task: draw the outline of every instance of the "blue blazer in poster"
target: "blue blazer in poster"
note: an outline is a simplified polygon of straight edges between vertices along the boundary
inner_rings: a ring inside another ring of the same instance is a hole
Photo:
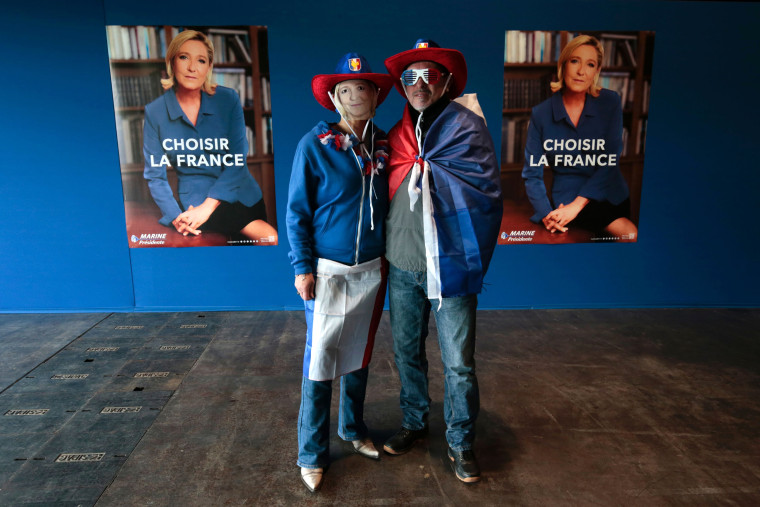
[[[570,119],[563,104],[561,91],[554,93],[551,97],[532,109],[525,152],[525,161],[522,174],[525,181],[526,192],[535,212],[531,220],[536,223],[561,204],[568,205],[579,195],[595,201],[607,201],[615,205],[624,201],[630,194],[619,167],[619,159],[622,149],[622,112],[620,95],[603,88],[597,98],[587,94],[584,108],[576,127]],[[552,168],[554,178],[551,190],[552,203],[548,198],[544,181],[544,166]]]
[[[152,196],[162,213],[160,223],[168,226],[183,210],[200,205],[208,197],[231,203],[239,202],[249,207],[261,200],[263,192],[248,170],[246,159],[248,148],[242,108],[235,90],[218,85],[214,96],[202,91],[201,106],[196,125],[191,123],[181,109],[173,89],[169,90],[145,107],[144,141],[145,175]],[[178,189],[181,207],[174,197],[166,175],[166,165],[171,165],[178,173]]]

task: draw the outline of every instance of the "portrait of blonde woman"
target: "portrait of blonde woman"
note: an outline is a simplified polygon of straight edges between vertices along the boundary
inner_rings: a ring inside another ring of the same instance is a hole
[[[596,38],[588,35],[580,35],[569,42],[561,52],[557,65],[557,81],[551,83],[552,95],[532,109],[525,151],[525,163],[522,171],[526,192],[534,211],[531,221],[541,224],[552,233],[562,234],[575,226],[622,241],[636,241],[638,230],[630,218],[629,190],[620,169],[619,160],[622,151],[623,115],[620,96],[614,91],[602,88],[599,84],[601,67],[604,60],[604,48]],[[547,165],[552,171],[552,185],[548,194],[544,179],[544,169]]]
[[[168,45],[165,59],[167,78],[161,81],[165,92],[145,107],[145,119],[143,136],[144,172],[152,198],[162,213],[159,222],[183,235],[200,235],[206,229],[228,235],[238,234],[257,242],[277,244],[277,230],[266,221],[266,209],[259,185],[250,173],[246,160],[248,149],[243,112],[237,91],[215,84],[213,79],[214,47],[209,38],[200,31],[183,30]],[[167,177],[167,167],[173,168],[177,175],[178,196],[174,194]]]

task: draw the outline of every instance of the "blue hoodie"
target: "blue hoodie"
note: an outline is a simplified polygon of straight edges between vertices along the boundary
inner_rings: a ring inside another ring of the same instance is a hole
[[[384,224],[388,209],[388,186],[386,172],[388,156],[386,134],[374,127],[374,164],[366,159],[360,159],[363,169],[359,168],[352,148],[348,147],[341,133],[324,121],[319,123],[300,140],[295,153],[290,183],[286,219],[287,234],[291,247],[289,256],[296,275],[315,272],[317,258],[324,258],[349,265],[366,262],[385,254]],[[357,140],[352,134],[350,142],[357,145]],[[371,178],[371,167],[375,167],[375,175]]]

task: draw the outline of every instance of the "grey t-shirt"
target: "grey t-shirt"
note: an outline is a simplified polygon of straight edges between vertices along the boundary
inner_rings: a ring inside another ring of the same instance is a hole
[[[413,211],[409,211],[410,201],[407,189],[412,171],[410,170],[396,192],[390,204],[389,212],[386,218],[386,257],[389,262],[401,270],[422,272],[426,271],[426,259],[424,241],[424,232],[422,216],[422,200],[418,198]]]

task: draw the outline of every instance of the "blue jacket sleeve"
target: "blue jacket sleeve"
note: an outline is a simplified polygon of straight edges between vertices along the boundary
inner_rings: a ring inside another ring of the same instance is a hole
[[[314,194],[311,190],[311,169],[309,159],[302,145],[303,141],[298,146],[295,153],[289,187],[286,221],[287,234],[291,249],[289,256],[296,275],[310,273],[313,269],[313,253],[311,237],[313,233],[313,219],[314,207],[309,197]]]
[[[544,154],[543,145],[543,134],[534,110],[529,123],[527,140],[525,151],[525,160],[522,175],[525,182],[526,193],[536,213],[529,219],[536,223],[540,223],[543,218],[550,213],[553,209],[549,200],[544,180],[544,164],[534,166],[530,164],[537,164],[540,159]]]
[[[162,213],[159,223],[166,226],[170,226],[172,221],[182,212],[173,194],[167,179],[166,166],[159,163],[164,154],[156,126],[156,121],[151,110],[146,108],[143,136],[143,151],[145,163],[144,170],[144,176],[147,181],[152,197]]]
[[[220,175],[214,184],[209,190],[208,197],[227,202],[234,202],[238,200],[238,191],[248,168],[245,162],[248,151],[248,145],[245,128],[243,110],[236,92],[229,90],[228,99],[223,102],[229,107],[219,112],[228,118],[228,126],[229,154],[242,154],[244,163],[242,166],[237,165],[223,166]],[[225,94],[228,90],[224,90]]]
[[[579,190],[578,195],[596,201],[609,200],[610,186],[619,172],[619,162],[614,163],[596,167],[592,175]],[[614,155],[617,162],[622,151],[622,109],[620,96],[614,92],[610,92],[610,98],[604,106],[612,108],[612,113],[609,117],[609,121],[604,130],[605,148],[604,153],[610,156]]]

